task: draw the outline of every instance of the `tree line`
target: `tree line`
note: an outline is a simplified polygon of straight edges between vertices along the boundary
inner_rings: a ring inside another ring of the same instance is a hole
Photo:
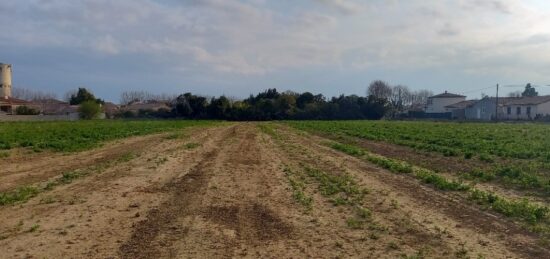
[[[126,104],[160,102],[166,103],[171,109],[161,109],[157,111],[141,111],[137,114],[128,113],[121,113],[121,117],[151,117],[174,118],[207,119],[234,120],[250,120],[254,121],[267,120],[344,120],[365,119],[376,120],[402,112],[407,108],[416,104],[423,104],[432,93],[426,90],[416,91],[410,91],[405,85],[392,86],[382,81],[374,81],[369,85],[366,96],[350,95],[341,95],[336,97],[328,98],[321,94],[316,94],[309,92],[298,93],[291,91],[279,92],[276,88],[266,90],[256,95],[251,95],[243,100],[235,100],[225,96],[215,97],[207,97],[186,93],[173,98],[166,98],[170,95],[155,95],[140,91],[126,92],[121,95],[121,102]]]
[[[275,88],[269,89],[244,99],[238,100],[224,96],[214,97],[209,97],[186,93],[180,95],[152,94],[142,91],[130,91],[122,93],[120,102],[122,106],[119,113],[112,115],[119,118],[174,118],[197,119],[242,120],[258,121],[267,120],[346,120],[363,119],[376,120],[385,117],[392,117],[417,104],[423,104],[432,93],[426,90],[412,91],[403,85],[392,86],[385,82],[378,80],[371,83],[366,92],[366,96],[350,95],[344,95],[328,98],[321,94],[316,94],[309,92],[300,93],[291,91],[280,92]],[[79,105],[81,117],[85,119],[96,118],[101,111],[104,101],[95,97],[93,93],[84,87],[77,90],[68,92],[64,99],[72,105]],[[159,109],[141,110],[134,112],[126,108],[136,104],[159,103]],[[28,92],[26,98],[33,97],[33,99],[41,99],[52,96],[38,92]]]

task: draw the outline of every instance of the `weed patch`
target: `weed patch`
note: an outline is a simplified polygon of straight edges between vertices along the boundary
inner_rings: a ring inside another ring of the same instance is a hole
[[[185,149],[194,149],[200,146],[200,144],[199,143],[195,143],[191,142],[192,143],[186,143],[184,146]]]
[[[294,172],[289,168],[285,168],[284,171],[287,178],[291,187],[293,192],[293,196],[294,200],[306,208],[307,211],[310,211],[313,207],[313,198],[306,195],[305,190],[305,183],[298,179],[294,179],[298,177],[296,177]]]
[[[23,186],[25,187],[20,187],[13,191],[8,192],[0,193],[0,205],[9,205],[17,203],[26,201],[34,197],[39,193],[40,193],[40,189],[36,187],[32,186]]]

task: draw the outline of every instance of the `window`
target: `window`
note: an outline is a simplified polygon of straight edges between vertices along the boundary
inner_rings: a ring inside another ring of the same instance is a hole
[[[507,114],[510,115],[511,115],[512,111],[512,108],[511,107],[507,107]]]
[[[526,110],[527,115],[531,115],[531,107],[527,107]]]
[[[427,102],[428,105],[432,105],[433,103],[433,99],[429,98]]]
[[[517,107],[516,110],[516,114],[519,115],[521,114],[521,107]]]

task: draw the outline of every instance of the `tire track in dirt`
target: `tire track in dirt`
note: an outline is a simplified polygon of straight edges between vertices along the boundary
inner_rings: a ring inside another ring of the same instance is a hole
[[[301,156],[310,163],[324,164],[326,166],[346,169],[381,189],[392,193],[391,198],[400,201],[403,213],[409,213],[414,220],[428,229],[436,227],[446,230],[453,238],[447,241],[456,247],[461,243],[476,253],[489,254],[490,257],[504,257],[549,258],[550,252],[537,244],[538,237],[526,231],[509,220],[505,218],[480,210],[456,194],[441,192],[421,184],[414,179],[406,176],[394,174],[386,170],[378,168],[365,161],[335,151],[321,144],[329,140],[308,134],[303,135],[297,134],[291,129],[282,126],[277,128],[289,141],[305,148],[301,153],[309,153],[318,155],[322,160]]]
[[[164,138],[160,141],[133,151],[142,153],[139,157],[127,162],[117,164],[99,173],[75,180],[71,183],[40,194],[24,205],[0,207],[0,217],[4,219],[0,227],[0,258],[26,258],[30,257],[47,258],[108,258],[116,257],[120,244],[131,236],[131,229],[147,214],[170,196],[163,192],[161,187],[184,174],[198,162],[207,153],[219,146],[220,133],[227,131],[225,127],[213,127],[199,130],[193,129],[186,130],[186,138],[174,139]],[[198,147],[191,149],[184,143],[200,143]],[[34,231],[28,231],[32,226],[38,226]]]
[[[157,258],[160,254],[164,247],[169,247],[175,240],[175,236],[185,235],[186,229],[181,229],[173,225],[177,218],[192,215],[199,205],[206,190],[208,181],[213,173],[207,171],[215,162],[223,148],[226,142],[235,136],[235,128],[233,127],[226,132],[216,148],[206,153],[202,158],[190,171],[182,177],[171,182],[162,187],[163,192],[170,193],[171,197],[157,208],[149,211],[146,219],[137,224],[130,239],[120,247],[119,255],[123,258]]]
[[[291,215],[300,214],[299,210],[291,210],[292,206],[288,198],[280,162],[271,151],[271,147],[261,143],[255,123],[241,123],[236,129],[236,137],[228,142],[228,146],[218,157],[216,164],[206,170],[214,172],[210,178],[207,191],[202,197],[202,206],[196,208],[195,212],[187,217],[181,217],[178,221],[180,226],[188,231],[185,236],[180,236],[179,241],[174,243],[167,253],[160,257],[183,258],[230,258],[247,256],[264,257],[283,257],[287,254],[294,252],[293,245],[289,244],[292,239],[296,234],[296,227],[290,219]]]

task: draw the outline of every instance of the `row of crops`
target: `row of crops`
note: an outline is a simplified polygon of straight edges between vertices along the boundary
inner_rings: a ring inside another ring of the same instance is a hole
[[[180,129],[193,126],[207,126],[216,123],[212,121],[186,121],[182,120],[176,121],[123,121],[101,120],[99,121],[54,122],[6,122],[0,123],[0,150],[4,150],[21,147],[27,147],[37,150],[41,150],[45,149],[50,150],[68,152],[77,151],[92,148],[105,141],[129,137],[149,134]]]
[[[536,159],[550,162],[550,126],[539,124],[503,124],[475,123],[417,122],[366,121],[296,121],[289,124],[300,129],[342,134],[372,140],[383,141],[406,146],[421,150],[437,152],[450,156],[457,156],[464,155],[465,157],[478,156],[484,157],[491,156],[522,159]]]
[[[474,168],[470,171],[458,172],[463,179],[485,182],[498,182],[510,187],[535,190],[542,195],[550,194],[550,126],[542,124],[505,124],[469,123],[375,121],[295,121],[287,123],[294,127],[311,132],[321,133],[329,136],[365,139],[386,142],[411,147],[416,150],[434,152],[449,156],[453,156],[467,164],[470,159],[478,159],[486,164],[481,168]]]

